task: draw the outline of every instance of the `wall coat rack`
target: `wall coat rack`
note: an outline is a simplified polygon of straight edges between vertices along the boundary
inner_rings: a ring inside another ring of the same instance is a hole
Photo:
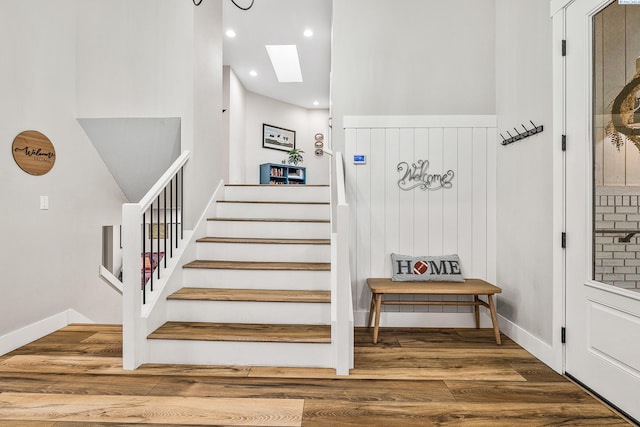
[[[533,129],[527,129],[522,123],[521,125],[526,132],[520,133],[514,126],[514,130],[516,134],[515,136],[511,135],[509,131],[505,131],[509,136],[509,138],[505,138],[501,132],[500,136],[504,139],[500,144],[504,146],[531,136],[543,132],[543,125],[537,126],[530,120],[531,124],[533,125]]]

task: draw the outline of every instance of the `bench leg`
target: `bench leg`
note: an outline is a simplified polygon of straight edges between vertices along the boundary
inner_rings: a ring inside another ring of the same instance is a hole
[[[493,299],[493,295],[487,295],[489,306],[491,316],[493,325],[494,335],[495,333],[496,343],[501,346],[501,339],[498,324],[496,313],[495,305]]]
[[[480,327],[480,308],[479,304],[476,304],[474,307],[475,321],[476,329],[479,329]],[[479,299],[478,295],[474,295],[474,302],[478,302],[480,300]]]
[[[368,319],[367,328],[370,328],[372,325],[373,316],[375,308],[375,294],[372,293],[370,305],[370,307]]]
[[[379,325],[380,317],[381,306],[382,294],[376,294],[375,301],[376,303],[375,308],[376,312],[375,317],[375,323],[373,337],[373,343],[376,344],[378,340]]]

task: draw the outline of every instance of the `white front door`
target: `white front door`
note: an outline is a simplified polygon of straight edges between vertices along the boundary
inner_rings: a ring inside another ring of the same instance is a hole
[[[640,15],[640,6],[622,6],[610,0],[576,0],[565,8],[566,51],[565,88],[565,131],[567,138],[565,175],[566,231],[566,338],[565,371],[635,419],[640,421],[640,266],[640,232],[633,234],[640,226],[639,196],[640,192],[640,145],[634,144],[634,110],[638,102],[628,85],[633,80],[636,69],[636,57],[640,57]],[[623,114],[622,121],[618,111],[611,112],[617,100]],[[619,98],[624,89],[629,93]],[[638,137],[640,141],[640,120]]]

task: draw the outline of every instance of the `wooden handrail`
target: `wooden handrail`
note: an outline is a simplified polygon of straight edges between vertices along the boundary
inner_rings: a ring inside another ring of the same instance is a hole
[[[171,180],[189,160],[191,155],[190,151],[185,150],[164,173],[139,202],[141,212],[146,211]]]

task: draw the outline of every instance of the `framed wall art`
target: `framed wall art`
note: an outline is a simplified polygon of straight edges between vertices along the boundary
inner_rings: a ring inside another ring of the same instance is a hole
[[[295,131],[282,128],[266,124],[263,124],[263,142],[262,144],[263,148],[275,149],[287,152],[295,148],[295,139],[296,133]]]

